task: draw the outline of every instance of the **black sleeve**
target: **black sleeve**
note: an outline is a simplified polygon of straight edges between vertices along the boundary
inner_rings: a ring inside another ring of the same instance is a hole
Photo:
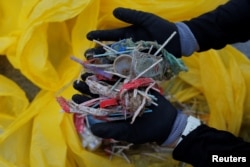
[[[184,138],[176,147],[173,152],[173,157],[174,159],[188,163],[196,167],[201,167],[214,166],[208,164],[212,163],[212,155],[224,155],[229,157],[232,156],[239,156],[237,155],[244,156],[250,158],[250,143],[244,141],[240,138],[236,137],[232,134],[228,132],[214,129],[205,125],[201,125]],[[250,161],[248,158],[248,165]]]
[[[188,26],[191,30],[196,38],[200,47],[200,51],[204,51],[212,48],[215,49],[219,49],[223,48],[226,44],[230,44],[238,42],[244,42],[250,39],[250,0],[231,0],[225,4],[220,6],[214,10],[210,12],[204,14],[198,17],[194,18],[189,21],[184,21]]]

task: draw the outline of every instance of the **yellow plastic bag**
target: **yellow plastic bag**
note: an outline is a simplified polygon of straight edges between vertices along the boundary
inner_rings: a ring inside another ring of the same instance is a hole
[[[23,150],[25,150],[26,145],[28,141],[25,135],[23,133],[30,127],[27,127],[24,129],[21,128],[22,123],[21,118],[25,115],[29,102],[23,90],[21,90],[19,86],[9,79],[1,75],[0,76],[0,132],[0,167],[11,167],[15,165],[4,158],[7,157],[15,162],[27,162],[28,160],[26,159],[24,154],[18,154],[21,152],[17,152],[17,148]],[[15,134],[10,136],[14,131],[18,131]],[[12,151],[16,152],[13,157]]]
[[[96,24],[96,19],[98,11],[98,1],[82,0],[84,1],[72,0],[74,1],[64,0],[65,1],[58,0],[51,2],[50,0],[36,1],[32,1],[20,0],[17,4],[15,0],[11,0],[10,3],[0,2],[0,12],[8,16],[0,18],[0,22],[5,26],[0,26],[0,53],[5,54],[15,68],[17,68],[29,79],[38,86],[43,89],[55,91],[71,81],[78,73],[80,67],[70,60],[70,56],[76,56],[79,58],[83,58],[83,48],[89,48],[91,45],[90,41],[85,39],[85,35],[90,29],[94,29]],[[79,44],[83,45],[82,46],[80,51]],[[8,27],[13,27],[10,29],[6,28]],[[79,28],[82,28],[80,33]]]
[[[27,108],[29,104],[29,102],[23,90],[21,90],[19,86],[15,83],[9,79],[1,75],[0,76],[0,110],[1,108],[0,115],[0,140],[8,133],[12,130],[17,119],[24,113]]]

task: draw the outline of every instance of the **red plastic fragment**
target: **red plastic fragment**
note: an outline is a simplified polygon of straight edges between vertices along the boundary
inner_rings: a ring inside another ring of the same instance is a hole
[[[118,105],[117,99],[112,98],[110,99],[102,100],[100,103],[100,108],[104,108]]]
[[[68,102],[65,98],[60,96],[61,97],[56,97],[56,99],[59,104],[63,110],[64,111],[68,113],[70,113],[70,108],[68,104]]]
[[[124,91],[127,91],[139,88],[139,87],[143,87],[148,86],[155,81],[151,78],[138,78],[138,79],[130,81],[130,82],[123,84],[120,90],[120,94],[123,94]]]
[[[84,121],[84,117],[79,114],[73,114],[73,119],[76,130],[78,133],[83,133],[85,125]]]

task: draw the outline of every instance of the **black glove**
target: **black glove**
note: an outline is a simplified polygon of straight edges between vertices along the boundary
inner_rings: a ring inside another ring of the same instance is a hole
[[[176,25],[153,14],[140,11],[133,10],[124,8],[116,8],[113,12],[114,16],[119,19],[125,22],[132,24],[132,25],[123,28],[119,28],[111,30],[100,30],[92,31],[87,34],[87,38],[90,40],[96,39],[102,41],[116,41],[127,38],[132,38],[133,41],[145,40],[146,41],[157,41],[158,44],[163,44],[175,30],[177,33],[165,47],[166,50],[172,54],[177,57],[181,57],[181,52],[180,39]],[[93,49],[91,49],[84,54],[88,57],[88,53],[93,52]],[[94,48],[94,53],[101,53],[100,49],[96,52]]]
[[[98,123],[91,126],[91,130],[93,134],[99,137],[107,139],[112,138],[119,141],[126,141],[131,143],[140,144],[151,142],[156,142],[161,145],[168,137],[171,131],[177,115],[177,111],[166,98],[159,93],[155,91],[151,91],[151,94],[157,98],[156,104],[157,102],[158,106],[152,105],[149,108],[153,111],[148,113],[144,113],[142,116],[138,116],[133,124],[130,123],[132,119],[128,119],[123,121],[118,121],[103,123]],[[73,95],[72,100],[77,103],[81,103],[92,98],[92,97],[97,95],[91,94],[93,93],[88,94],[89,90],[87,84],[83,82],[75,82],[73,87],[86,95]],[[82,78],[85,79],[87,74],[84,74]]]

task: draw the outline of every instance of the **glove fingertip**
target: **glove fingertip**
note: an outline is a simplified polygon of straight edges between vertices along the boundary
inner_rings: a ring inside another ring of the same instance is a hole
[[[75,103],[80,104],[86,101],[90,100],[90,98],[88,98],[88,97],[77,94],[74,94],[71,99],[75,102]]]
[[[95,39],[95,31],[90,31],[86,36],[86,37],[88,40],[92,40]]]
[[[131,9],[119,7],[115,9],[114,8],[113,14],[116,18],[121,19],[123,20],[123,16],[127,16],[125,12],[127,12],[131,10]]]
[[[77,90],[81,91],[82,87],[86,86],[85,85],[85,83],[81,81],[77,81],[77,80],[73,82],[73,88]]]
[[[120,20],[121,20],[127,23],[137,25],[141,25],[146,24],[143,22],[145,22],[150,19],[150,17],[153,15],[150,13],[148,13],[141,11],[133,9],[125,8],[118,7],[120,8],[116,8],[113,12],[113,15]]]
[[[85,81],[87,77],[92,76],[94,74],[87,72],[85,72],[85,73],[81,75],[81,79],[84,81]]]
[[[114,9],[113,12],[114,15],[119,14],[120,11],[126,8],[118,7]]]

